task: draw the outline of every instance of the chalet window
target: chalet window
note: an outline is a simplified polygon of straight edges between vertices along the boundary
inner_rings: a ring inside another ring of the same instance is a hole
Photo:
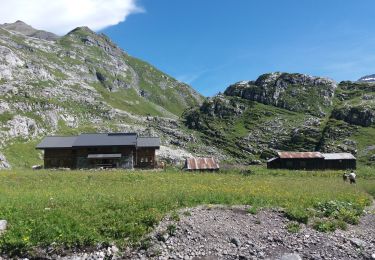
[[[117,153],[118,151],[118,147],[112,147],[112,151],[113,153]]]
[[[288,167],[292,167],[293,166],[293,162],[291,161],[286,161],[286,166]]]
[[[141,158],[140,162],[143,163],[144,161],[144,157],[141,157]]]
[[[148,160],[148,157],[145,157],[145,161],[147,164]]]

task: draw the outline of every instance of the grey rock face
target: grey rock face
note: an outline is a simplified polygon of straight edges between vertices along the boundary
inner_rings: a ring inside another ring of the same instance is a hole
[[[351,124],[353,124],[367,127],[372,125],[375,124],[375,112],[372,106],[351,106],[349,105],[344,107],[336,109],[332,112],[332,117],[333,117],[339,120],[343,120]]]
[[[332,105],[335,89],[337,88],[337,84],[332,80],[325,78],[317,77],[301,74],[277,73],[263,74],[255,81],[243,81],[235,84],[228,87],[224,93],[228,96],[237,96],[246,99],[287,109],[292,111],[303,112],[307,112],[313,115],[320,116],[325,116],[324,108],[325,109]]]

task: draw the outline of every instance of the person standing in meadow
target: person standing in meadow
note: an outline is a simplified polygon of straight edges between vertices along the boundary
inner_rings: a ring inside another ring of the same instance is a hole
[[[349,173],[348,177],[350,182],[350,184],[355,184],[356,182],[356,175],[354,171],[353,170]]]

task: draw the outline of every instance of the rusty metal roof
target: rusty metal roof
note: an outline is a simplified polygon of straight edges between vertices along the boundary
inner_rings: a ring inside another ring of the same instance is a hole
[[[350,153],[324,153],[323,155],[326,161],[327,160],[355,160],[356,158]]]
[[[279,158],[286,159],[311,159],[320,158],[324,159],[324,156],[319,152],[278,152],[278,154]]]
[[[185,168],[188,170],[217,170],[219,169],[219,165],[217,161],[213,158],[212,157],[210,158],[190,158],[186,159]]]

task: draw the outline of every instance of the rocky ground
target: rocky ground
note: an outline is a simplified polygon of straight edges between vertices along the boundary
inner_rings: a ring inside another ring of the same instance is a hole
[[[254,215],[247,212],[248,207],[240,206],[231,207],[219,206],[201,206],[196,208],[180,210],[178,217],[174,214],[164,219],[150,236],[143,241],[138,249],[130,249],[126,252],[121,252],[114,246],[91,253],[81,253],[59,257],[55,255],[51,258],[80,260],[84,259],[189,259],[200,260],[223,259],[275,259],[286,260],[309,259],[375,259],[375,206],[369,207],[362,218],[360,224],[356,226],[349,226],[347,231],[338,230],[332,233],[321,233],[303,224],[299,233],[290,233],[287,229],[288,220],[280,210],[263,210]]]

